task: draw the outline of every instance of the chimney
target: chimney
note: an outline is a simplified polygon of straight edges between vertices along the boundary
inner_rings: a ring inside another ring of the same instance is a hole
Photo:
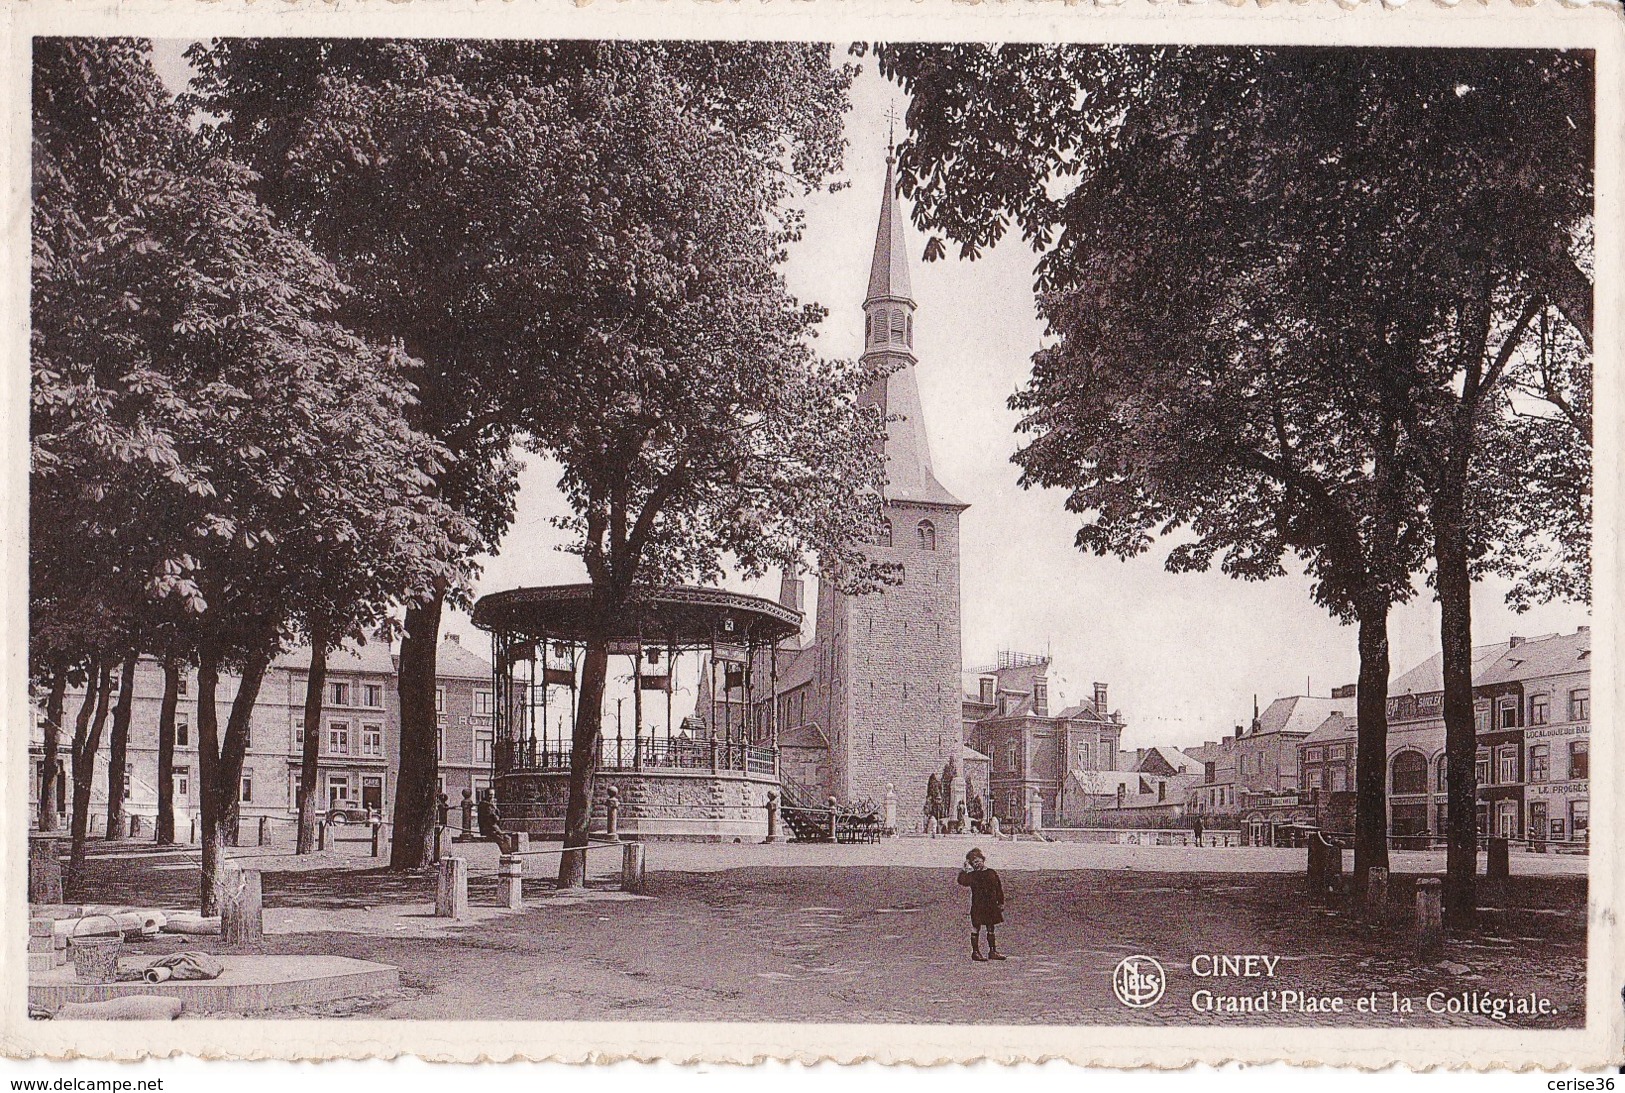
[[[1589,625],[1581,625],[1577,627],[1577,633],[1589,633],[1590,629]]]
[[[1521,636],[1510,636],[1508,641],[1509,649],[1517,647],[1524,643],[1525,638]]]
[[[1357,684],[1351,683],[1333,689],[1331,697],[1335,699],[1344,699],[1357,697]]]
[[[996,681],[994,677],[986,676],[980,678],[980,702],[985,705],[991,706],[995,704],[995,691]]]
[[[1235,725],[1234,735],[1236,739],[1240,739],[1244,734],[1244,728],[1240,725]]]
[[[1093,686],[1094,696],[1094,704],[1097,714],[1104,719],[1108,711],[1108,693],[1107,684],[1102,682],[1095,682]]]
[[[460,635],[456,633],[447,633],[445,636],[445,641],[460,645]]]
[[[1047,678],[1041,676],[1035,680],[1033,687],[1033,707],[1035,715],[1042,717],[1048,717],[1048,703]]]

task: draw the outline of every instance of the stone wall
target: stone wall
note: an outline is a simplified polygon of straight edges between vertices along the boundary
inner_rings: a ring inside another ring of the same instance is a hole
[[[776,778],[693,771],[600,772],[594,782],[592,831],[602,833],[607,822],[606,805],[609,787],[616,787],[621,802],[618,825],[621,836],[631,838],[678,838],[718,841],[758,841],[766,835],[767,794],[779,790]],[[495,780],[503,828],[542,837],[557,837],[562,831],[569,791],[569,774],[564,772],[503,774]]]

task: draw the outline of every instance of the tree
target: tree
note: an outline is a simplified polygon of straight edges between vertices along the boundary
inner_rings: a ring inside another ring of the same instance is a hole
[[[684,347],[691,362],[704,318],[719,338],[718,354],[732,354],[746,338],[723,315],[700,316],[690,300],[663,332],[656,306],[690,284],[728,302],[716,283],[723,270],[707,269],[703,286],[681,248],[701,248],[696,219],[673,202],[658,203],[654,183],[627,175],[622,160],[653,168],[661,180],[684,182],[679,169],[715,152],[725,136],[730,159],[710,162],[715,179],[731,173],[750,199],[731,208],[758,219],[763,196],[823,175],[840,160],[840,114],[850,73],[830,67],[827,46],[763,47],[760,43],[219,41],[193,55],[200,71],[195,102],[222,119],[216,135],[259,173],[261,194],[275,209],[308,232],[356,289],[348,319],[361,329],[402,339],[421,366],[412,376],[423,394],[415,420],[450,452],[437,482],[439,497],[469,520],[477,534],[465,556],[494,548],[510,518],[514,484],[510,447],[522,430],[550,454],[590,461],[596,457],[571,431],[574,413],[611,389],[602,384],[637,378],[611,370],[614,353],[659,379],[663,397],[686,362],[659,357],[678,343],[678,319],[689,324]],[[391,866],[420,864],[430,837],[435,789],[434,663],[441,592],[408,607],[400,660],[402,743]],[[652,111],[685,109],[692,148],[661,145],[676,122]],[[595,471],[579,477],[579,497],[586,508],[609,486]],[[595,551],[624,561],[626,544],[580,544],[591,570]],[[838,371],[806,379],[821,391],[847,382]],[[707,493],[706,486],[672,481],[664,493]],[[665,101],[651,96],[657,74],[671,85]],[[665,443],[650,415],[635,424]],[[631,555],[641,555],[648,528],[637,529]],[[647,135],[632,127],[642,101]],[[726,396],[694,384],[690,397]]]
[[[234,826],[250,715],[263,673],[288,634],[298,598],[332,592],[333,544],[364,533],[388,538],[387,550],[435,559],[459,525],[425,495],[442,450],[405,420],[413,399],[400,349],[361,339],[331,319],[346,288],[316,252],[283,230],[253,197],[243,168],[207,154],[168,102],[139,42],[89,40],[52,44],[37,52],[37,171],[50,201],[36,240],[33,505],[57,519],[30,547],[55,612],[38,620],[53,642],[94,656],[104,679],[117,659],[134,655],[136,630],[160,633],[165,659],[196,656],[203,843],[202,904],[212,910],[222,848]],[[69,126],[111,88],[122,88],[146,127],[112,185],[98,189],[79,178],[85,140],[94,148],[109,112],[90,109],[87,132]],[[219,675],[239,668],[243,680],[222,732],[215,700]],[[94,753],[102,721],[97,716],[76,743],[76,796],[80,751]]]
[[[1470,662],[1469,568],[1483,543],[1471,544],[1474,454],[1500,416],[1494,391],[1533,297],[1550,301],[1590,341],[1590,287],[1575,245],[1590,211],[1591,77],[1588,59],[1565,54],[1506,51],[1105,49],[1064,47],[895,46],[882,50],[882,66],[916,94],[902,164],[921,224],[955,237],[968,257],[997,241],[1011,219],[1041,249],[1040,289],[1052,293],[1088,294],[1099,232],[1085,213],[1116,176],[1159,183],[1147,159],[1180,183],[1139,204],[1141,245],[1173,251],[1192,268],[1219,281],[1236,254],[1298,271],[1298,314],[1309,322],[1299,351],[1284,359],[1290,375],[1326,375],[1316,350],[1339,349],[1343,392],[1371,396],[1371,407],[1341,399],[1341,421],[1394,453],[1388,482],[1414,531],[1425,520],[1442,610],[1450,787],[1450,908],[1458,914],[1471,905],[1474,800]],[[1161,293],[1153,280],[1139,302],[1200,326],[1234,321],[1224,292]],[[1365,708],[1382,694],[1362,655],[1360,755],[1378,761]],[[1367,825],[1375,822],[1369,797],[1361,798]],[[1378,775],[1362,764],[1361,787]]]

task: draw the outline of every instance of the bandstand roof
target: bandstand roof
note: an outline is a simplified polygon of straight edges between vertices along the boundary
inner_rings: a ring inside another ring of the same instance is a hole
[[[783,640],[800,633],[801,613],[768,599],[719,589],[690,586],[658,586],[635,591],[621,632],[608,635],[609,641],[637,641],[691,647],[747,641],[759,643]],[[481,629],[519,637],[582,642],[597,631],[592,606],[592,588],[588,583],[518,588],[482,596],[475,604],[471,621]]]

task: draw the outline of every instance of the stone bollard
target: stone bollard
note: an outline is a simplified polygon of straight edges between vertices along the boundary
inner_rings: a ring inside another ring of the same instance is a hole
[[[58,857],[58,841],[50,838],[30,838],[29,846],[28,897],[30,904],[60,904],[64,901],[63,886],[63,868]]]
[[[105,821],[103,816],[98,813],[93,813],[89,818],[87,830],[90,837],[95,837],[101,834],[101,830]]]
[[[1323,842],[1316,834],[1307,840],[1307,854],[1306,869],[1307,889],[1312,898],[1323,897],[1326,887]]]
[[[446,828],[442,825],[437,825],[433,833],[431,859],[434,863],[438,863],[446,859]]]
[[[778,792],[769,791],[766,804],[767,818],[767,833],[765,843],[776,843],[782,840],[779,832],[780,812],[780,802]]]
[[[218,894],[221,922],[221,943],[229,945],[252,945],[261,942],[264,936],[261,874],[259,870],[229,869],[223,872]]]
[[[269,817],[265,816],[258,817],[257,845],[262,846],[266,846],[269,842],[268,831]]]
[[[882,828],[883,834],[895,837],[898,832],[898,796],[893,783],[887,782],[883,799]]]
[[[1438,878],[1421,878],[1416,883],[1416,952],[1418,960],[1431,964],[1443,952],[1442,886]]]
[[[1367,909],[1374,912],[1381,912],[1386,906],[1388,898],[1388,869],[1380,867],[1374,867],[1369,869],[1364,904]]]
[[[141,819],[139,815],[131,813],[128,819],[129,836],[133,839],[141,836]]]
[[[195,845],[198,841],[198,819],[194,816],[191,820],[188,840],[189,844]]]
[[[371,825],[371,841],[370,852],[372,857],[376,858],[381,856],[382,838],[381,834],[382,828],[382,822],[374,821]]]
[[[839,841],[838,814],[838,801],[836,797],[830,796],[827,801],[827,807],[829,812],[828,831],[829,841],[835,843]]]
[[[646,877],[646,868],[645,845],[640,842],[628,842],[624,844],[621,887],[624,892],[639,893],[644,892]]]
[[[435,917],[452,918],[465,918],[468,914],[468,863],[466,859],[455,857],[447,857],[440,860],[438,869]]]
[[[1505,883],[1510,877],[1509,849],[1510,841],[1503,837],[1490,837],[1487,841],[1486,879],[1492,883]]]
[[[473,834],[473,820],[475,807],[471,790],[465,788],[462,792],[461,806],[461,835],[464,840],[471,839]]]
[[[516,855],[505,854],[500,857],[498,868],[498,893],[501,904],[510,910],[520,910],[523,906],[523,858]]]
[[[325,851],[327,842],[327,822],[324,820],[319,820],[317,824],[316,837],[316,851]]]
[[[619,830],[619,812],[620,806],[618,789],[612,786],[607,789],[606,800],[606,840],[613,843],[620,841]]]

